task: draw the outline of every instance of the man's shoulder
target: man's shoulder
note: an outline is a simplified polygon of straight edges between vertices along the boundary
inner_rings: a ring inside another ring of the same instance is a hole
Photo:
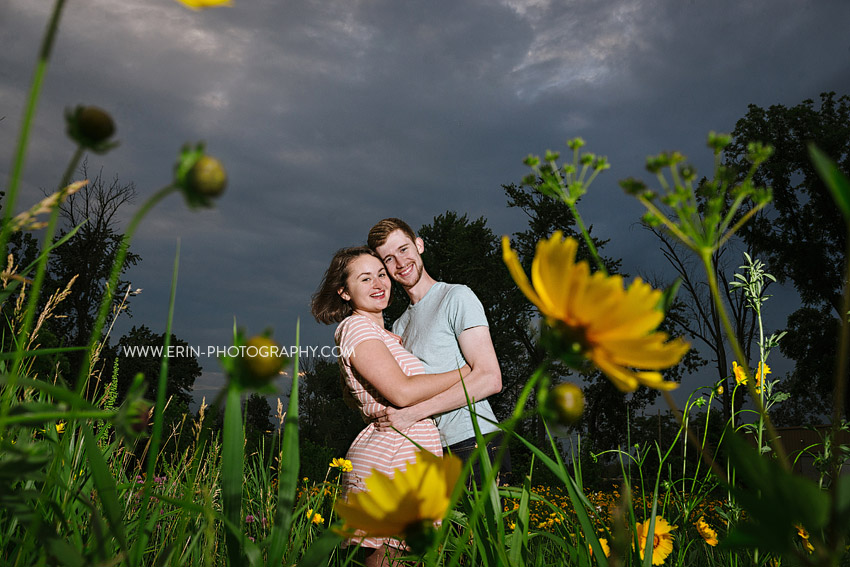
[[[442,282],[438,282],[435,286],[440,285],[439,292],[442,301],[464,301],[473,300],[478,301],[478,298],[471,288],[464,284],[457,284]]]

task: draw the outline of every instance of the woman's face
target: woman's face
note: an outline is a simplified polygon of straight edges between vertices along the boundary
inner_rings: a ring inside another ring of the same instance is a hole
[[[383,263],[378,259],[366,253],[352,260],[348,267],[348,276],[345,287],[338,292],[345,301],[350,301],[352,308],[358,311],[371,312],[382,312],[389,303],[391,283]]]

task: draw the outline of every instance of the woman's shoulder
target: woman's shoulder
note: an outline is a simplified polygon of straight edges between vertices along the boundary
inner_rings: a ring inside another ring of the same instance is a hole
[[[375,338],[383,340],[383,335],[388,332],[383,329],[365,316],[358,314],[352,314],[339,323],[334,336],[339,344],[344,340],[360,342],[370,338]]]

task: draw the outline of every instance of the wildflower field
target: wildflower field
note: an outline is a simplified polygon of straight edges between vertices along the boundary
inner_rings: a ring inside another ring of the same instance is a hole
[[[537,242],[529,263],[507,235],[500,242],[504,268],[538,317],[542,363],[524,380],[511,413],[498,425],[516,452],[529,458],[515,463],[508,485],[496,485],[505,452],[491,461],[482,448],[472,458],[484,473],[480,487],[468,484],[471,464],[427,454],[391,478],[376,473],[366,480],[368,491],[343,499],[341,477],[352,465],[341,455],[317,456],[299,436],[300,360],[281,356],[270,333],[250,337],[234,326],[235,355],[219,359],[228,380],[218,397],[166,430],[168,357],[163,357],[156,375],[138,375],[118,403],[117,365],[107,368],[101,355],[130,292],[122,296],[118,284],[135,230],[160,202],[180,194],[190,208],[211,207],[227,186],[226,167],[200,144],[185,145],[176,157],[172,181],[137,208],[122,237],[86,344],[41,347],[44,327],[58,305],[74,293],[73,281],[50,295],[42,288],[49,260],[74,234],[57,237],[59,206],[86,184],[73,176],[86,152],[106,153],[115,145],[113,117],[98,107],[80,106],[67,110],[67,132],[76,149],[54,193],[39,203],[16,204],[32,117],[64,2],[60,0],[48,25],[3,206],[0,246],[5,253],[23,233],[41,229],[43,243],[35,258],[5,257],[0,300],[6,320],[0,367],[0,566],[360,565],[364,551],[344,541],[355,532],[404,539],[405,555],[394,563],[455,566],[642,565],[715,566],[850,565],[850,481],[843,402],[847,388],[848,321],[841,321],[831,424],[823,430],[815,474],[802,475],[795,466],[804,452],[788,452],[772,420],[772,409],[787,396],[770,377],[768,356],[781,337],[763,333],[764,285],[773,277],[750,255],[733,282],[717,281],[716,254],[771,201],[771,188],[759,186],[757,170],[770,159],[772,148],[753,143],[747,149],[748,170],[731,172],[720,160],[731,136],[710,133],[707,144],[717,163],[711,179],[703,178],[675,151],[648,158],[652,185],[633,178],[620,182],[629,199],[636,199],[647,209],[643,222],[684,247],[704,271],[713,309],[735,358],[728,370],[732,404],[728,418],[720,410],[723,383],[703,384],[680,409],[669,392],[680,385],[663,373],[680,363],[693,346],[693,337],[672,335],[663,322],[674,305],[678,284],[665,289],[611,272],[579,212],[579,202],[597,176],[611,167],[605,159],[585,151],[581,139],[570,140],[565,162],[558,153],[527,157],[527,186],[572,214],[577,237],[557,231]],[[582,417],[585,396],[577,385],[552,379],[555,364],[580,372],[598,372],[622,394],[645,388],[660,392],[675,419],[672,439],[633,444],[625,438],[619,446],[594,455],[583,449],[581,435],[557,437]],[[275,380],[284,368],[294,377],[286,406],[280,405],[276,427],[249,447],[241,401],[251,394],[277,394]],[[828,156],[811,145],[811,162],[850,228],[850,180]],[[727,308],[727,292],[740,294],[753,316],[757,348],[747,357]],[[172,273],[164,346],[169,347],[180,253]],[[193,9],[227,3],[219,0],[180,0]],[[74,355],[75,367],[51,366],[57,355]],[[523,424],[540,422],[543,435],[531,440]],[[842,313],[850,313],[850,292],[844,289]],[[157,384],[155,400],[145,396],[149,384]],[[850,286],[847,265],[842,280]]]

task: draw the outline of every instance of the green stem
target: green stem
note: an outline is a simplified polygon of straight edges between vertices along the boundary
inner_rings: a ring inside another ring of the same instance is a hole
[[[741,361],[746,361],[746,357],[733,329],[724,305],[720,296],[716,273],[712,262],[710,249],[701,249],[698,254],[706,272],[711,294],[730,344],[737,359]],[[756,406],[757,412],[763,417],[768,433],[770,444],[777,456],[784,470],[790,470],[786,453],[779,439],[771,420],[764,407],[759,396],[755,391],[755,385],[746,363],[743,367],[747,376],[746,385],[751,394],[751,398]]]
[[[10,219],[14,213],[15,203],[24,166],[30,133],[47,66],[58,29],[61,15],[65,0],[56,0],[50,20],[43,38],[25,111],[14,159],[6,200],[2,231],[0,231],[0,249],[5,257],[6,246],[11,229]]]
[[[598,268],[602,273],[607,275],[607,270],[588,232],[576,207],[574,202],[566,201],[567,204],[572,214],[590,252]]]
[[[97,317],[93,326],[92,332],[88,346],[89,355],[84,358],[77,381],[77,393],[81,394],[85,389],[92,362],[92,354],[101,338],[101,332],[105,323],[112,301],[120,274],[133,236],[141,221],[151,209],[167,196],[180,189],[176,185],[170,184],[157,192],[139,209],[133,217],[122,239],[100,306]]]

